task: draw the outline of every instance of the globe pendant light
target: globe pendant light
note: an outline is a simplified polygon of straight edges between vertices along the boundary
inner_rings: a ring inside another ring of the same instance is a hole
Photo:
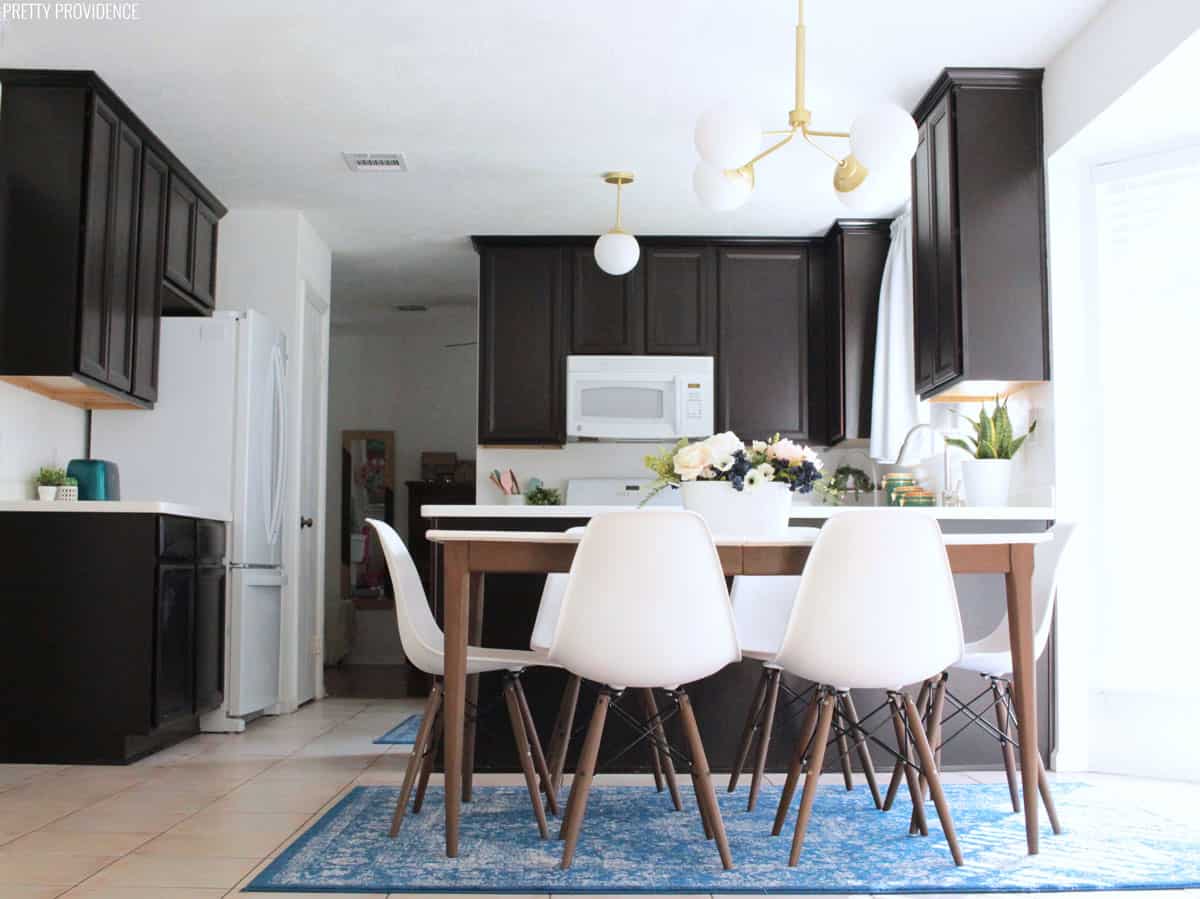
[[[798,137],[835,163],[833,182],[838,198],[855,211],[878,210],[887,204],[898,205],[909,188],[908,165],[916,149],[918,138],[916,124],[906,111],[893,103],[876,106],[856,118],[849,132],[826,131],[810,128],[811,113],[805,106],[805,52],[804,1],[798,0],[799,21],[795,31],[795,104],[788,114],[788,129],[762,132],[753,116],[732,102],[724,102],[706,111],[697,122],[693,140],[701,159],[693,174],[693,187],[702,204],[712,210],[731,210],[747,202],[755,186],[755,164]],[[849,142],[851,152],[844,156],[834,155],[813,138],[843,139]],[[781,137],[776,142],[760,151],[763,136]]]
[[[617,186],[617,205],[615,226],[609,231],[598,238],[594,247],[594,255],[597,265],[608,274],[617,276],[626,274],[636,266],[640,257],[640,247],[635,237],[621,229],[621,191],[623,186],[634,181],[633,172],[609,172],[604,175],[605,182]]]

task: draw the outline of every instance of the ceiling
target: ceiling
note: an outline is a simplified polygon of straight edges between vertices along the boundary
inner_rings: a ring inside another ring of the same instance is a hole
[[[95,69],[229,207],[301,208],[334,251],[334,321],[387,321],[394,303],[473,303],[477,263],[466,237],[471,234],[597,234],[611,226],[615,192],[598,177],[607,169],[631,169],[638,179],[625,193],[625,226],[638,234],[801,235],[820,233],[843,211],[830,186],[831,163],[804,147],[787,148],[759,166],[757,192],[747,206],[728,214],[702,210],[691,191],[693,125],[698,114],[719,99],[741,97],[768,128],[784,127],[792,99],[794,3],[789,0],[441,0],[204,0],[141,2],[139,22],[9,22],[0,49],[2,65]],[[852,6],[832,0],[808,2],[808,102],[817,128],[846,130],[858,109],[889,99],[910,108],[945,65],[1042,66],[1100,8],[1103,0],[907,0],[861,0]],[[408,174],[351,174],[339,158],[342,151],[406,153]]]

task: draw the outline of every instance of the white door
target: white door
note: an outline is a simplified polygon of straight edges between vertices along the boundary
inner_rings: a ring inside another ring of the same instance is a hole
[[[321,298],[306,290],[303,318],[301,373],[302,386],[300,483],[297,609],[297,632],[298,640],[297,703],[304,703],[317,695],[321,669],[323,622],[319,620],[323,605],[322,599],[324,526],[321,516],[324,494],[324,472],[322,463],[325,447],[325,370],[327,306]]]

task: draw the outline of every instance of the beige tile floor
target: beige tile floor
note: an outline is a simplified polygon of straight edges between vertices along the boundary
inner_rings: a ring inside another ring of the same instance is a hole
[[[234,894],[351,787],[358,784],[399,784],[408,749],[375,745],[371,741],[420,706],[413,701],[329,699],[309,705],[293,716],[258,720],[242,735],[201,735],[129,767],[0,765],[0,899],[38,899],[60,896],[79,899],[211,899]],[[1200,800],[1200,785],[1090,775],[1144,798],[1157,796],[1191,815]],[[1003,777],[996,772],[948,773],[947,780],[978,782]],[[521,783],[518,775],[480,775],[479,783]],[[598,777],[598,783],[647,783],[647,776]],[[288,892],[290,899],[309,895]]]

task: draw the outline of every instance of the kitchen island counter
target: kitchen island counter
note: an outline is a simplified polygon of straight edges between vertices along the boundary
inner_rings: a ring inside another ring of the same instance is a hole
[[[476,504],[472,505],[422,505],[421,516],[431,519],[479,518],[496,519],[507,518],[528,519],[586,519],[602,514],[618,511],[628,511],[628,506],[561,505],[557,506],[501,505]],[[937,506],[920,508],[931,513],[940,520],[969,521],[1009,521],[1048,522],[1056,519],[1053,506],[1032,506],[980,507],[963,506],[955,507]],[[887,507],[864,504],[836,506],[795,501],[790,515],[793,520],[815,520],[826,519],[839,514],[852,514],[860,511]]]
[[[229,522],[232,518],[227,510],[206,510],[193,506],[161,501],[120,500],[106,501],[49,501],[26,500],[22,501],[0,501],[0,512],[69,513],[143,514],[164,515]]]

